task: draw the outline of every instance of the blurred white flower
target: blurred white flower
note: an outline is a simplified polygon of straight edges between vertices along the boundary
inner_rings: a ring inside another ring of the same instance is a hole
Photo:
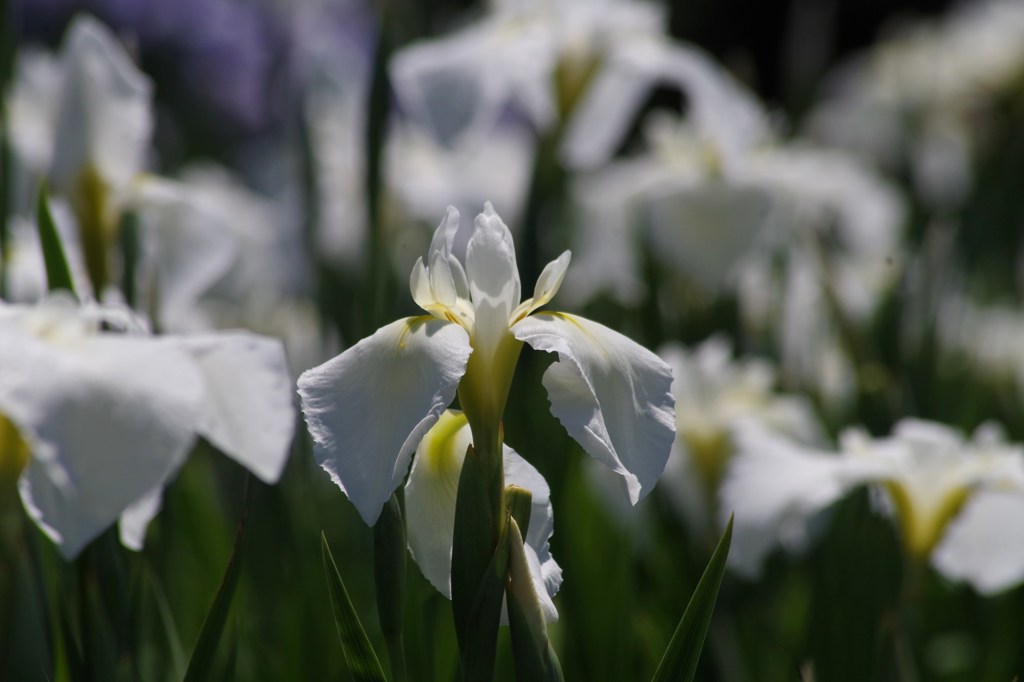
[[[94,290],[112,282],[109,246],[114,240],[124,205],[134,190],[133,184],[144,168],[153,124],[151,105],[153,85],[138,69],[108,28],[87,15],[78,15],[69,26],[59,56],[28,52],[19,56],[20,67],[9,100],[11,145],[31,175],[48,177],[54,194],[66,198],[76,218],[83,256]]]
[[[658,40],[663,30],[663,11],[653,3],[616,0],[497,0],[485,16],[462,29],[442,37],[414,44],[395,53],[391,66],[391,78],[402,105],[444,145],[466,138],[481,139],[510,104],[520,110],[541,130],[550,129],[561,120],[567,119],[587,90],[596,73],[609,64],[618,67],[622,53],[647,40]],[[624,125],[643,101],[648,89],[629,84],[616,101],[617,112],[609,112]],[[647,88],[653,86],[653,78],[647,77]],[[644,73],[633,73],[643,79]]]
[[[716,336],[708,339],[691,351],[676,342],[659,348],[659,355],[672,367],[677,429],[676,439],[661,482],[673,502],[697,533],[705,533],[717,522],[715,510],[718,488],[735,449],[734,432],[742,423],[754,423],[808,445],[819,442],[822,437],[821,428],[811,406],[802,396],[781,394],[774,390],[775,379],[773,367],[766,361],[758,359],[733,359],[731,345],[724,337]]]
[[[983,425],[968,439],[944,424],[906,418],[897,424],[891,437],[875,439],[854,428],[842,433],[839,453],[821,452],[751,425],[740,429],[739,446],[720,494],[722,519],[735,510],[735,533],[729,561],[737,571],[755,577],[767,552],[780,543],[795,551],[806,542],[809,519],[859,485],[872,484],[897,526],[907,557],[916,561],[929,561],[936,570],[951,580],[966,581],[983,594],[997,593],[1024,580],[1024,545],[1020,529],[1024,518],[1024,448],[1004,442],[1001,433],[992,425]]]
[[[78,305],[64,297],[51,297],[34,306],[0,305],[0,420],[5,424],[2,452],[26,451],[29,458],[17,484],[27,512],[67,558],[73,558],[91,540],[120,518],[122,541],[132,548],[141,548],[146,525],[159,508],[159,492],[176,473],[200,436],[267,482],[275,482],[282,474],[294,428],[294,406],[281,343],[243,332],[177,337],[153,337],[127,309]]]
[[[389,232],[386,241],[395,270],[406,271],[429,244],[430,228],[449,203],[467,215],[489,200],[501,208],[514,230],[528,191],[534,151],[534,140],[522,126],[498,124],[489,130],[486,145],[464,142],[449,146],[441,145],[413,120],[396,117],[387,122],[383,170],[383,228]],[[311,131],[320,216],[316,226],[317,243],[328,262],[351,273],[366,269],[368,242],[364,106],[366,83],[358,82],[313,89],[308,98],[307,121]],[[464,253],[470,230],[464,230],[456,239],[455,253]]]
[[[284,257],[281,210],[268,200],[259,198],[224,171],[206,166],[186,170],[180,182],[145,173],[153,121],[151,81],[137,68],[109,28],[89,16],[79,15],[71,22],[58,56],[29,51],[19,56],[19,72],[10,99],[12,143],[28,173],[49,178],[60,228],[70,221],[75,228],[62,230],[71,265],[88,272],[88,283],[77,290],[87,298],[104,298],[121,279],[118,238],[122,217],[131,211],[140,217],[139,262],[135,273],[142,305],[162,329],[210,328],[198,322],[197,300],[233,279],[238,300],[254,292],[283,287],[289,262]],[[70,212],[59,211],[66,202]]]
[[[472,435],[465,414],[447,409],[423,438],[417,448],[405,489],[405,515],[407,520],[409,549],[423,574],[445,597],[451,598],[450,576],[457,492],[463,460],[472,441]],[[530,521],[524,545],[536,592],[548,622],[557,620],[557,612],[551,599],[561,584],[561,569],[551,555],[548,544],[553,531],[553,516],[548,485],[539,472],[508,446],[503,446],[504,482],[528,490],[533,494]]]
[[[905,27],[840,69],[833,78],[832,91],[810,116],[809,130],[817,138],[867,156],[892,169],[908,164],[919,196],[935,209],[951,209],[959,205],[970,185],[970,155],[984,131],[984,112],[999,96],[1017,86],[1024,71],[1024,5],[1014,0],[994,0],[960,4],[946,17]]]
[[[472,425],[498,429],[518,356],[524,342],[539,350],[558,353],[559,358],[543,375],[553,413],[587,452],[624,478],[633,504],[649,492],[664,468],[674,433],[669,368],[656,356],[621,334],[591,321],[563,313],[532,313],[550,301],[559,289],[569,263],[569,251],[547,265],[538,278],[533,296],[520,302],[521,288],[511,233],[488,202],[477,220],[463,260],[453,255],[452,246],[459,227],[459,213],[451,206],[434,235],[426,265],[419,259],[409,278],[413,300],[430,315],[402,319],[387,325],[327,363],[303,373],[298,382],[303,412],[315,443],[314,455],[336,484],[343,490],[369,525],[375,522],[384,503],[405,477],[414,449],[459,392],[461,406]]]

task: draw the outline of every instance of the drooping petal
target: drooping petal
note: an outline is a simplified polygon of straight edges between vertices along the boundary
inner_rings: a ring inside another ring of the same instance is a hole
[[[66,192],[73,190],[79,174],[85,167],[92,167],[115,190],[123,189],[142,168],[153,124],[151,108],[152,84],[137,68],[109,29],[98,21],[85,15],[78,15],[70,27],[61,56],[65,79],[57,117],[56,140],[51,170],[54,185]]]
[[[457,491],[463,461],[472,436],[466,417],[462,412],[447,410],[426,434],[419,444],[405,490],[406,513],[409,548],[424,577],[440,592],[450,598],[450,572]],[[548,544],[553,531],[553,516],[548,485],[538,471],[508,446],[503,446],[503,453],[506,485],[518,485],[532,493],[530,526],[525,541],[527,555],[536,592],[549,622],[558,618],[551,598],[561,585],[561,569],[552,557]]]
[[[159,512],[162,506],[162,497],[163,485],[159,485],[140,499],[133,503],[122,512],[118,521],[119,537],[122,545],[134,551],[142,551],[148,525]]]
[[[1024,581],[1024,495],[1019,491],[1000,491],[986,490],[975,493],[948,527],[943,538],[932,554],[932,563],[937,570],[951,580],[967,582],[981,594],[990,595],[1003,591]]]
[[[203,414],[198,425],[199,433],[225,454],[241,464],[266,483],[277,483],[289,455],[295,424],[292,385],[283,344],[280,340],[240,331],[172,338],[165,343],[177,343],[193,357],[204,380],[205,393]]]
[[[123,510],[162,483],[177,470],[195,441],[195,426],[201,409],[202,381],[191,359],[184,353],[146,338],[127,336],[70,336],[44,340],[6,329],[0,342],[0,411],[15,424],[33,455],[18,485],[29,516],[50,536],[65,557],[72,558],[93,538],[118,519]]]
[[[319,464],[351,500],[367,524],[374,524],[384,503],[403,480],[413,451],[453,398],[471,352],[467,333],[457,324],[421,317],[401,319],[384,327],[326,363],[303,373],[297,381],[302,410],[315,443],[314,454]]]
[[[521,288],[513,241],[510,231],[488,201],[483,212],[476,217],[474,232],[467,246],[466,268],[470,291],[475,313],[474,347],[489,357],[507,330],[512,313],[520,302]]]
[[[455,513],[458,485],[464,458],[472,438],[466,417],[461,412],[447,410],[419,443],[405,490],[406,516],[409,549],[421,572],[434,587],[447,597],[451,597],[450,575]]]
[[[532,495],[530,524],[525,538],[525,549],[536,593],[548,622],[557,621],[558,615],[551,597],[557,593],[562,581],[562,570],[550,553],[549,540],[553,534],[553,511],[550,499],[550,489],[545,479],[536,469],[507,445],[504,449],[504,468],[506,485],[515,485],[530,491]]]
[[[511,328],[513,335],[537,350],[557,353],[559,358],[545,373],[543,378],[553,413],[577,442],[590,454],[625,478],[631,502],[635,503],[649,492],[664,469],[675,434],[674,399],[670,391],[671,370],[659,357],[619,333],[589,320],[561,313],[531,315]]]
[[[859,474],[856,461],[807,448],[751,423],[746,423],[735,429],[737,447],[720,490],[720,512],[724,520],[735,513],[733,543],[730,550],[729,565],[744,576],[756,577],[765,558],[773,548],[781,544],[791,551],[797,551],[807,544],[808,523],[812,516],[830,505],[868,476]]]

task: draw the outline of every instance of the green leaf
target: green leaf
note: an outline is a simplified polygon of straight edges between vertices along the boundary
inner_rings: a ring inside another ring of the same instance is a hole
[[[48,190],[44,181],[39,190],[37,208],[37,225],[43,254],[48,286],[49,291],[65,290],[75,294],[74,286],[63,248],[49,205]]]
[[[380,663],[368,639],[351,602],[344,584],[332,555],[325,535],[321,531],[322,555],[335,622],[345,658],[353,677],[357,682],[370,681],[385,681],[386,679]]]
[[[504,538],[500,537],[501,519],[496,517],[491,492],[494,488],[494,476],[499,477],[497,491],[500,496],[501,459],[481,457],[471,445],[467,450],[459,480],[454,524],[451,575],[453,616],[464,672],[470,668],[483,671],[489,661],[493,667],[508,551]],[[487,464],[496,461],[496,470]],[[482,677],[489,679],[490,671]]]
[[[194,682],[213,678],[213,664],[218,646],[226,624],[232,601],[240,575],[240,557],[246,534],[251,474],[246,475],[243,497],[243,505],[231,555],[225,573],[210,609],[206,616],[184,678],[184,682]]]
[[[510,549],[509,578],[506,582],[506,599],[516,676],[517,680],[530,681],[559,682],[563,679],[561,670],[548,638],[544,614],[534,588],[518,523],[513,516],[509,523],[509,545]],[[528,491],[525,500],[529,502]]]
[[[374,528],[375,588],[380,627],[386,642],[393,681],[402,682],[406,679],[406,670],[403,637],[403,609],[405,597],[405,585],[407,546],[405,525],[400,497],[401,487],[386,503]]]
[[[506,531],[499,540],[488,566],[479,583],[479,587],[468,616],[466,630],[460,642],[460,651],[463,680],[488,680],[493,678],[501,610],[509,562],[509,535]]]
[[[688,682],[694,678],[701,651],[710,623],[726,564],[733,528],[733,520],[731,516],[729,523],[696,588],[652,680],[656,682],[682,681]]]

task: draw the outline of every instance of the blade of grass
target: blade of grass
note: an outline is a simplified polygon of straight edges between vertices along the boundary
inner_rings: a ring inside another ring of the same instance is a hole
[[[37,225],[43,254],[49,292],[62,289],[75,294],[74,286],[63,248],[49,205],[48,189],[44,180],[39,190],[37,204]]]
[[[232,601],[240,575],[240,559],[246,533],[251,481],[251,474],[246,474],[241,516],[238,526],[231,555],[223,579],[205,619],[186,672],[183,682],[194,682],[211,679],[215,655],[226,624]]]
[[[321,532],[322,555],[334,618],[342,648],[351,673],[356,682],[384,682],[386,678],[380,663],[368,639],[350,600],[345,586],[332,555],[325,535]]]
[[[699,659],[710,623],[726,564],[732,533],[733,519],[731,519],[694,592],[656,672],[652,682],[691,681],[694,677]]]

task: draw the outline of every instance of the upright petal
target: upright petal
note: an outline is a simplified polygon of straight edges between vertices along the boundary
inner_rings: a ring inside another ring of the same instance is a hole
[[[225,454],[241,464],[266,483],[275,483],[279,479],[288,457],[294,432],[295,420],[292,385],[283,344],[280,340],[241,331],[183,337],[171,337],[165,343],[178,344],[194,358],[205,383],[204,410],[199,423],[199,433]]]
[[[488,201],[483,212],[476,217],[474,232],[467,246],[467,274],[472,301],[476,312],[474,347],[490,356],[507,329],[513,312],[520,302],[521,287],[512,237],[508,228]]]
[[[651,490],[664,468],[673,442],[675,431],[674,399],[670,391],[671,371],[664,361],[623,335],[592,321],[561,313],[528,316],[511,328],[513,335],[537,350],[556,352],[560,358],[546,372],[543,379],[554,414],[572,436],[590,454],[625,478],[631,502],[635,504]]]
[[[302,410],[315,443],[314,454],[319,464],[348,496],[368,525],[375,522],[384,503],[404,478],[414,449],[453,399],[471,352],[467,333],[458,325],[435,319],[421,317],[401,319],[384,327],[330,361],[303,373],[297,381]]]
[[[137,68],[109,29],[91,16],[79,15],[70,26],[62,53],[65,80],[57,118],[57,128],[51,172],[55,186],[66,192],[72,190],[80,172],[87,167],[95,168],[112,189],[123,189],[142,168],[153,124],[151,111],[152,83]]]
[[[0,408],[29,444],[33,455],[18,485],[28,514],[57,545],[64,556],[72,559],[82,547],[115,521],[124,509],[166,480],[180,466],[195,441],[195,425],[199,417],[202,381],[188,355],[147,338],[111,336],[46,341],[18,339],[8,332],[0,341]]]

